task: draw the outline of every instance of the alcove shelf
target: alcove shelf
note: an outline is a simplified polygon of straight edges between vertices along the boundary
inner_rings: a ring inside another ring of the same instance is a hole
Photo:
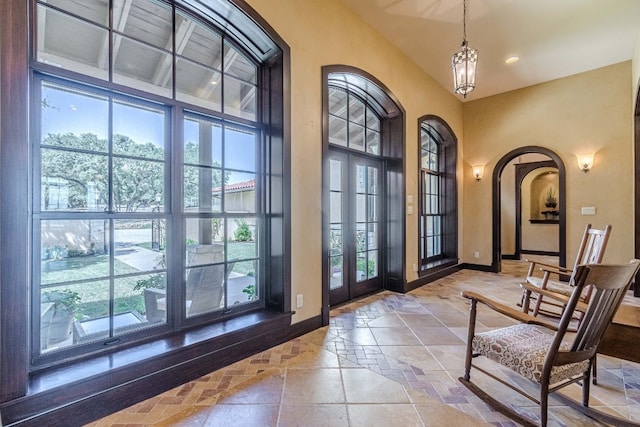
[[[528,221],[532,224],[559,224],[559,219],[531,219]]]

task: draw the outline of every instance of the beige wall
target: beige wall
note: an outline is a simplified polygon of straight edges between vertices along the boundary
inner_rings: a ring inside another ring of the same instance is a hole
[[[634,54],[632,61],[633,64],[632,69],[632,77],[631,81],[633,89],[633,105],[635,109],[637,94],[639,89],[640,81],[640,35],[639,33],[636,43]]]
[[[530,145],[542,146],[552,150],[563,159],[567,174],[567,260],[574,259],[585,224],[591,222],[598,228],[610,223],[614,228],[604,261],[625,262],[633,257],[633,165],[632,156],[631,61],[622,63],[534,86],[470,102],[464,104],[464,156],[470,164],[485,161],[485,178],[474,186],[475,191],[463,193],[463,244],[462,261],[491,265],[491,214],[491,177],[496,163],[508,152],[518,147]],[[596,152],[594,167],[588,174],[578,170],[576,155],[588,151]],[[581,207],[597,207],[596,216],[581,216]],[[464,180],[466,186],[473,181],[469,167],[465,164]],[[473,251],[480,251],[480,259],[472,259]]]
[[[502,254],[513,255],[516,251],[516,230],[515,226],[516,218],[516,202],[515,179],[515,164],[519,162],[518,159],[513,159],[504,169],[501,178],[502,185],[501,186],[501,246]],[[485,172],[485,179],[490,179],[491,175]]]
[[[273,27],[291,48],[291,139],[292,193],[292,308],[297,294],[304,294],[304,306],[296,311],[294,323],[320,314],[322,285],[321,256],[321,179],[322,139],[321,88],[321,67],[325,65],[343,64],[359,68],[369,73],[385,84],[401,103],[406,112],[406,172],[407,194],[417,197],[417,121],[420,116],[432,114],[442,117],[451,127],[462,143],[462,106],[459,100],[440,86],[337,0],[248,0],[249,4]],[[417,261],[417,216],[407,215],[406,261],[408,281],[415,280],[418,275],[411,271],[411,265]]]
[[[318,315],[321,307],[322,278],[321,265],[321,147],[322,143],[321,88],[321,66],[342,64],[360,68],[374,76],[388,87],[406,110],[406,195],[417,197],[417,118],[426,114],[439,115],[450,125],[459,141],[459,188],[460,234],[459,254],[462,262],[491,265],[491,176],[496,162],[512,149],[526,145],[539,145],[555,151],[564,161],[567,171],[567,259],[573,259],[585,224],[590,221],[596,226],[613,224],[612,240],[604,260],[622,262],[633,256],[632,169],[631,81],[638,81],[640,66],[627,62],[464,104],[436,83],[383,38],[336,0],[248,0],[249,4],[274,28],[291,48],[291,90],[292,190],[292,307],[297,294],[304,294],[304,307],[296,309],[295,322]],[[411,267],[417,260],[417,216],[407,215],[406,268],[408,282],[417,278]],[[596,151],[594,170],[586,174],[577,169],[576,155],[585,151]],[[484,179],[478,182],[471,177],[472,164],[486,164]],[[581,206],[596,206],[596,216],[580,216]],[[473,251],[480,251],[480,259],[473,258]]]

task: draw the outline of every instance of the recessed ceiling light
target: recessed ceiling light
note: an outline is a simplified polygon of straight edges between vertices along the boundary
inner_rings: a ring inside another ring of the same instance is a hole
[[[512,64],[516,62],[520,59],[518,56],[509,56],[505,61],[506,64]]]

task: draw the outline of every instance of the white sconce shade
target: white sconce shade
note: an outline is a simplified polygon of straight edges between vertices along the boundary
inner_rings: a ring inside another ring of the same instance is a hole
[[[594,161],[594,153],[587,153],[585,154],[581,154],[577,156],[578,164],[581,171],[587,172],[592,168]]]
[[[483,178],[484,172],[484,165],[474,165],[473,167],[472,165],[473,174],[474,178],[478,181]]]

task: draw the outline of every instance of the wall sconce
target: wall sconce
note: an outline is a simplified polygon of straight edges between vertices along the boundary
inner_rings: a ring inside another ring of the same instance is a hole
[[[473,167],[472,165],[473,174],[474,178],[478,181],[483,178],[484,172],[484,165],[474,165]]]
[[[587,172],[592,168],[594,161],[594,153],[586,153],[588,154],[583,154],[577,155],[578,164],[580,169],[581,170],[586,173]]]

